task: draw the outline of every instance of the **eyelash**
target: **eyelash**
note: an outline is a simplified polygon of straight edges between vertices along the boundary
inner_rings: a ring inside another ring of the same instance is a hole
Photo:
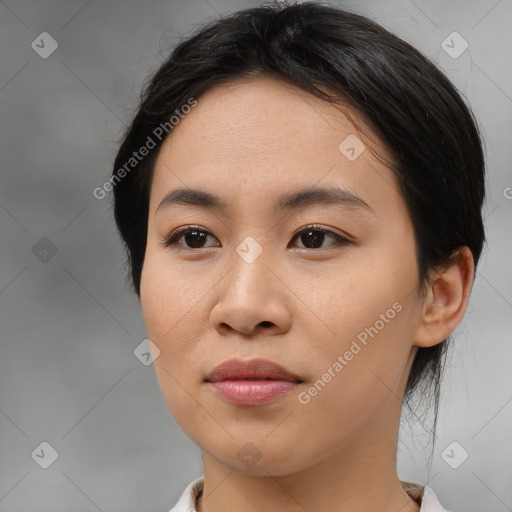
[[[293,235],[292,240],[298,237],[303,233],[309,231],[318,231],[327,234],[332,235],[336,242],[328,247],[349,245],[354,243],[344,237],[326,229],[319,225],[314,224],[306,226],[298,231]],[[160,243],[165,247],[170,247],[174,245],[178,245],[179,240],[181,236],[189,232],[198,231],[213,236],[208,230],[204,229],[200,226],[192,225],[188,225],[178,229]],[[327,247],[323,247],[315,249],[309,248],[298,248],[304,251],[318,251],[327,249]],[[202,249],[207,249],[210,247],[206,247],[197,249],[184,247],[183,250],[198,251]]]

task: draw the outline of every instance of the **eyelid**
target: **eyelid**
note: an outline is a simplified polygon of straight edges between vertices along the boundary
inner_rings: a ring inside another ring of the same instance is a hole
[[[347,241],[351,241],[351,237],[347,234],[341,234],[334,230],[337,228],[332,228],[324,225],[318,224],[310,224],[300,228],[294,233],[293,237],[297,236],[297,234],[300,234],[305,231],[310,230],[316,230],[323,231],[329,234],[331,234],[340,238],[346,239]]]
[[[164,247],[168,247],[172,245],[177,245],[177,241],[176,241],[181,234],[186,232],[195,230],[207,233],[209,235],[214,236],[209,230],[200,225],[196,225],[190,224],[192,225],[185,225],[180,227],[175,230],[169,235],[164,238],[160,242]]]
[[[350,236],[344,234],[342,235],[332,230],[334,228],[329,228],[319,224],[309,224],[295,231],[291,238],[290,242],[294,240],[299,235],[308,230],[315,230],[322,231],[336,239],[337,242],[327,247],[353,244],[354,242]],[[203,232],[215,238],[216,238],[209,230],[199,225],[185,225],[174,230],[171,234],[159,242],[165,247],[169,247],[173,245],[179,245],[178,241],[181,234],[195,230]],[[314,249],[306,248],[298,248],[302,251],[309,251],[318,252],[325,248]],[[208,249],[208,247],[197,249],[189,249],[185,247],[184,250],[196,252],[202,249]]]

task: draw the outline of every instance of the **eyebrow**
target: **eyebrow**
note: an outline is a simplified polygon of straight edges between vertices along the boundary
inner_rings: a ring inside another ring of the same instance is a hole
[[[291,192],[280,195],[271,207],[275,213],[286,210],[294,210],[314,205],[331,204],[360,208],[370,212],[375,213],[369,204],[360,197],[348,190],[337,186],[333,186],[328,188],[307,187]],[[217,195],[199,189],[185,188],[181,188],[170,191],[166,195],[161,201],[156,210],[155,215],[164,208],[174,204],[180,204],[196,206],[212,209],[220,211],[225,211],[228,207],[227,202]]]

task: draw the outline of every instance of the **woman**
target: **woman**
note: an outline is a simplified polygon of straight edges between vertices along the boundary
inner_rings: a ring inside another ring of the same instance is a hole
[[[141,303],[159,384],[169,409],[182,429],[201,448],[204,476],[189,483],[172,512],[347,510],[429,512],[444,511],[430,486],[404,482],[397,476],[396,451],[401,408],[409,404],[414,392],[432,393],[436,418],[442,362],[450,335],[464,316],[484,240],[481,209],[484,198],[484,163],[480,137],[473,115],[447,78],[417,50],[365,17],[331,7],[309,2],[265,5],[242,11],[208,24],[179,45],[146,85],[139,109],[119,148],[112,177],[115,220],[127,250],[129,276]]]

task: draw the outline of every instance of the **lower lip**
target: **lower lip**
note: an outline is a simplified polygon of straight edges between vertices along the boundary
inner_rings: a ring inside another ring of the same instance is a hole
[[[290,381],[280,380],[228,380],[208,384],[228,402],[239,405],[263,405],[271,402],[295,389],[299,383]]]

